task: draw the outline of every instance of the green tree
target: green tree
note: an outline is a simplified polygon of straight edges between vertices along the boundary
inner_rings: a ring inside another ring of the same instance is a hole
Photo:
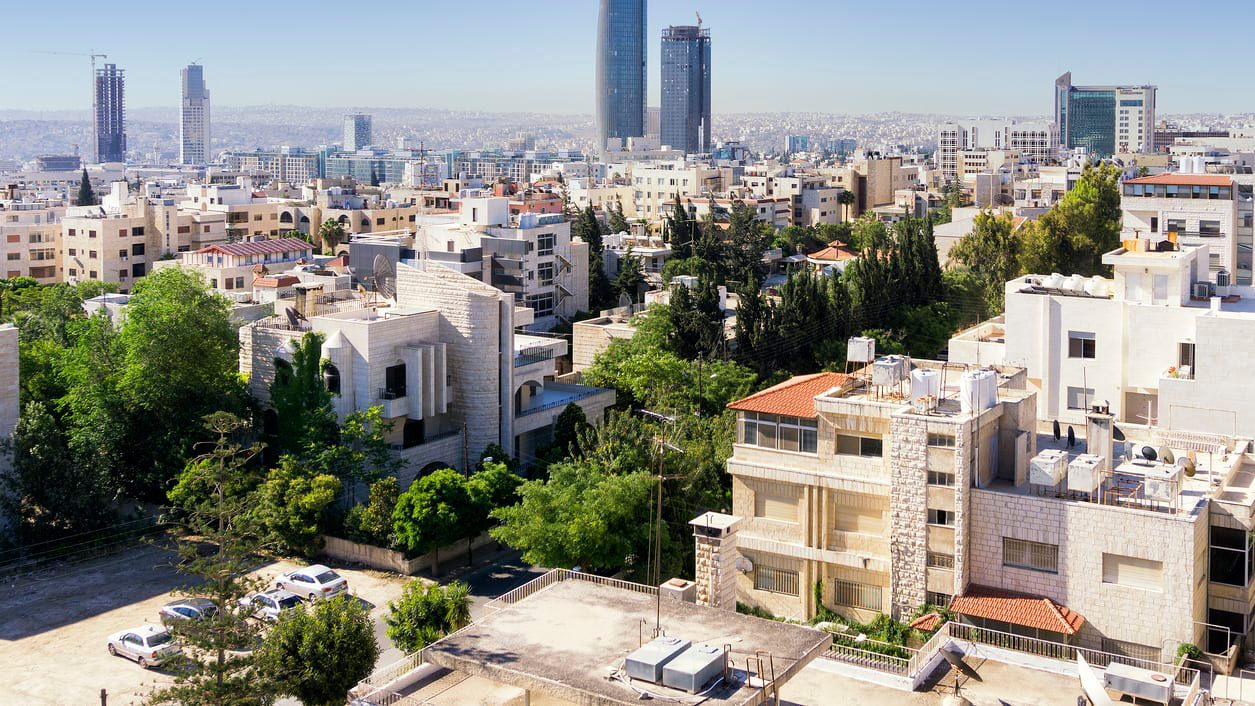
[[[850,221],[850,207],[855,203],[857,199],[853,191],[843,189],[837,196],[837,201],[843,208],[843,220]]]
[[[608,278],[603,269],[604,247],[602,226],[591,203],[580,214],[572,225],[572,235],[582,239],[588,246],[589,308],[595,310],[600,309],[613,302],[612,288]]]
[[[664,222],[664,232],[671,247],[672,253],[671,260],[677,261],[685,260],[692,256],[694,245],[697,239],[697,225],[681,201],[678,192],[674,198],[674,204],[671,213]]]
[[[0,279],[0,321],[6,320],[6,299],[12,298],[14,293],[24,289],[33,288],[37,286],[37,281],[29,277],[13,277]]]
[[[621,201],[616,201],[614,208],[609,210],[608,217],[608,224],[610,232],[616,234],[621,233],[630,232],[630,226],[624,214]]]
[[[693,358],[699,355],[711,356],[722,350],[725,344],[724,335],[724,316],[719,300],[719,294],[713,280],[702,278],[695,287],[679,284],[672,285],[669,309],[672,333],[668,341],[668,348],[684,359]]]
[[[645,280],[641,258],[633,254],[630,248],[619,261],[619,271],[613,284],[613,289],[617,298],[626,294],[632,302],[636,302],[640,296],[639,291]]]
[[[355,411],[347,415],[339,430],[336,442],[307,449],[304,455],[307,463],[321,473],[329,474],[340,480],[346,489],[349,503],[354,505],[359,485],[371,483],[383,477],[397,474],[406,464],[393,450],[386,438],[393,424],[382,417],[382,407],[373,405],[365,410]]]
[[[336,249],[345,239],[346,234],[343,225],[336,220],[332,219],[328,219],[319,226],[318,233],[318,237],[322,244],[324,253],[330,254],[334,254]]]
[[[467,565],[473,564],[471,549],[474,538],[495,524],[490,515],[496,508],[512,505],[517,502],[517,488],[522,483],[522,479],[501,462],[492,462],[466,480],[466,488],[469,501],[467,515],[463,522],[467,532]]]
[[[345,703],[348,690],[371,673],[380,653],[369,614],[361,602],[351,596],[340,596],[298,607],[285,613],[265,638],[258,655],[260,670],[274,680],[277,692],[295,697],[306,706],[340,706]]]
[[[257,489],[251,515],[257,529],[268,545],[280,552],[309,557],[316,555],[322,548],[321,536],[326,526],[328,509],[335,500],[341,488],[341,482],[333,476],[314,472],[292,456],[284,456]]]
[[[386,476],[371,484],[368,503],[353,506],[347,514],[344,523],[350,539],[383,547],[391,547],[393,543],[392,536],[393,516],[400,493],[399,481],[394,476]]]
[[[468,535],[467,525],[473,523],[473,509],[464,478],[456,470],[445,468],[427,475],[415,482],[399,497],[393,518],[393,532],[399,546],[412,556],[433,552],[433,575],[439,574],[439,549]]]
[[[636,567],[649,553],[650,503],[657,483],[652,475],[642,472],[608,476],[600,466],[583,462],[562,462],[550,466],[548,481],[526,481],[519,488],[520,504],[496,509],[491,515],[501,523],[489,531],[494,538],[522,551],[525,561],[543,566],[568,568],[579,566],[594,572],[609,574],[628,567]]]
[[[729,218],[728,237],[723,256],[717,263],[725,268],[718,283],[742,282],[760,279],[766,272],[763,256],[768,244],[768,238],[756,220],[754,210],[741,202],[737,202],[732,208]]]
[[[0,506],[9,520],[9,528],[19,545],[31,545],[88,533],[109,526],[114,518],[112,483],[99,466],[77,463],[63,432],[61,422],[43,401],[31,401],[25,405],[12,438],[0,442],[0,458],[9,454],[13,463],[8,472],[0,474]]]
[[[982,289],[985,303],[984,315],[1000,313],[1004,306],[1005,284],[1019,274],[1019,257],[1020,241],[1014,234],[1014,219],[1010,213],[995,215],[988,211],[983,211],[976,216],[972,230],[961,238],[951,249],[949,255],[951,260],[964,266],[976,276]]]
[[[470,602],[468,585],[459,581],[455,581],[446,586],[426,583],[417,579],[407,583],[400,598],[389,603],[389,613],[385,618],[387,635],[400,650],[408,654],[413,653],[468,624],[470,620]]]
[[[247,428],[243,420],[221,412],[207,418],[204,423],[213,439],[211,450],[190,460],[181,475],[180,485],[207,489],[176,513],[182,529],[178,544],[179,570],[195,579],[182,593],[211,600],[217,608],[217,616],[205,621],[177,621],[170,630],[184,646],[185,664],[175,672],[174,684],[158,688],[149,698],[149,703],[185,706],[238,706],[273,703],[276,694],[269,676],[257,667],[257,655],[240,649],[251,647],[260,638],[260,625],[252,619],[253,608],[241,605],[239,600],[262,586],[260,580],[250,575],[261,543],[247,519],[252,501],[251,494],[235,492],[247,484],[240,479],[255,474],[253,462],[260,449],[257,445],[243,446],[236,438]]]
[[[554,421],[553,428],[553,437],[552,446],[560,451],[564,456],[569,452],[571,445],[575,443],[581,431],[590,426],[583,409],[574,403],[569,403]]]
[[[75,205],[80,206],[86,206],[97,205],[98,203],[91,184],[86,168],[83,168],[79,187]]]
[[[270,388],[270,396],[278,421],[275,445],[280,453],[300,453],[311,447],[319,447],[336,440],[336,419],[332,404],[332,398],[323,381],[323,363],[321,347],[325,337],[320,333],[309,331],[299,340],[291,340],[292,361],[290,366],[283,366],[282,375],[278,369]]]
[[[1020,272],[1045,274],[1055,272],[1088,276],[1107,273],[1108,269],[1101,262],[1102,255],[1118,247],[1121,224],[1121,210],[1120,167],[1109,164],[1087,166],[1075,185],[1056,206],[1024,228],[1020,258]]]

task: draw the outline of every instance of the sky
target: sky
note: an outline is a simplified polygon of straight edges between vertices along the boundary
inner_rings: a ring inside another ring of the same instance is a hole
[[[592,113],[597,0],[501,0],[346,3],[321,0],[221,0],[217,2],[60,0],[55,3],[16,1],[4,10],[5,38],[0,47],[0,109],[90,109],[90,67],[86,57],[41,52],[102,52],[127,72],[127,103],[134,107],[178,106],[180,68],[197,59],[203,66],[214,104],[228,106],[279,104],[332,107],[425,107],[503,112]],[[1046,3],[975,0],[649,0],[649,103],[657,106],[659,35],[665,25],[694,23],[697,10],[712,33],[712,94],[715,113],[814,111],[844,113],[894,111],[967,115],[1047,115],[1054,78],[1070,69],[1075,84],[1157,84],[1159,113],[1255,111],[1255,71],[1251,70],[1249,30],[1255,20],[1255,1],[1219,0],[1196,5],[1175,0],[1056,0]]]

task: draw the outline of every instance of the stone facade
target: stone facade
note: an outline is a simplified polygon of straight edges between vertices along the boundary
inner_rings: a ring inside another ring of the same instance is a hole
[[[720,536],[714,537],[706,535],[699,526],[695,531],[695,559],[696,603],[727,610],[736,610],[738,563],[741,557],[737,547],[737,533],[735,523]],[[695,525],[703,521],[703,516],[692,521]]]
[[[17,424],[19,413],[19,340],[18,329],[10,324],[2,324],[0,328],[0,438],[5,438],[12,434]]]
[[[926,602],[926,559],[928,548],[927,510],[928,506],[927,468],[928,464],[927,425],[923,419],[895,415],[891,423],[892,442],[890,449],[891,484],[890,499],[891,566],[890,577],[892,615],[896,617],[907,615],[917,606]]]

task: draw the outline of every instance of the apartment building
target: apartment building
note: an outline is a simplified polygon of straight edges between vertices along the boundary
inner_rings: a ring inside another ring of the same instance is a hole
[[[631,177],[634,192],[635,212],[637,216],[651,222],[661,221],[673,207],[675,197],[697,199],[708,195],[722,193],[732,186],[733,174],[731,169],[690,164],[683,161],[644,163],[633,166]]]
[[[313,262],[313,247],[308,241],[292,238],[232,243],[218,243],[194,251],[181,253],[178,263],[183,267],[196,270],[202,274],[212,290],[231,296],[251,297],[255,280],[261,277],[282,275],[300,264]]]
[[[1255,196],[1253,192],[1255,177],[1249,174],[1208,174],[1171,172],[1124,181],[1121,202],[1123,225],[1122,237],[1126,239],[1168,236],[1183,248],[1207,244],[1212,278],[1219,276],[1241,285],[1252,284],[1252,250],[1255,245]]]
[[[1038,417],[1067,424],[1084,424],[1086,411],[1096,401],[1106,402],[1121,423],[1158,425],[1193,432],[1255,437],[1255,400],[1242,384],[1247,349],[1255,322],[1255,292],[1250,287],[1217,285],[1211,275],[1207,246],[1177,248],[1168,240],[1131,240],[1102,258],[1115,271],[1112,279],[1033,275],[1007,282],[1005,315],[952,339],[949,352],[951,361],[982,364],[999,363],[1026,367],[1031,386],[1038,390]]]
[[[946,122],[939,130],[936,163],[943,181],[947,183],[961,177],[965,172],[959,161],[964,158],[970,171],[980,160],[979,153],[991,151],[1015,153],[1013,164],[1020,159],[1036,164],[1046,164],[1054,158],[1056,150],[1053,140],[1053,131],[1049,122],[985,121]],[[1009,159],[1005,155],[1001,161]]]
[[[834,373],[801,376],[729,405],[738,415],[738,437],[727,469],[733,477],[733,511],[739,518],[737,600],[783,616],[811,618],[817,582],[824,606],[862,622],[884,612],[905,620],[923,603],[950,607],[958,621],[1013,638],[1018,635],[1160,662],[1173,659],[1178,643],[1196,643],[1219,667],[1230,669],[1249,633],[1252,598],[1250,532],[1255,495],[1248,490],[1255,470],[1248,437],[1121,424],[1100,404],[1087,410],[1075,445],[1038,431],[1035,396],[1021,368],[991,368],[884,358],[853,376]],[[878,386],[900,376],[903,362],[911,380]]]
[[[553,422],[569,402],[581,406],[590,421],[598,424],[615,399],[614,391],[553,382],[555,359],[565,353],[566,340],[516,334],[515,327],[529,318],[527,310],[517,310],[511,295],[445,267],[422,265],[397,267],[395,301],[371,304],[369,300],[328,300],[312,290],[299,290],[293,306],[305,319],[269,318],[240,328],[240,371],[249,376],[250,391],[265,405],[274,376],[291,367],[291,342],[314,330],[325,335],[322,354],[328,362],[323,375],[338,417],[378,404],[392,425],[389,440],[408,463],[400,477],[407,483],[438,467],[470,468],[489,444],[497,444],[527,461],[552,432]],[[272,429],[277,420],[269,409],[265,421]]]
[[[58,270],[61,222],[67,207],[47,201],[30,201],[0,200],[0,274],[6,278],[31,277],[41,284],[50,284],[59,281],[60,274]]]
[[[849,206],[848,218],[855,218],[864,212],[879,207],[893,204],[895,192],[906,189],[915,189],[919,183],[919,168],[903,164],[903,157],[880,157],[872,155],[853,160],[845,166],[830,170],[819,170],[821,174],[829,175],[834,186],[853,192],[857,199]]]
[[[308,152],[304,149],[286,147],[276,150],[232,151],[224,152],[220,157],[221,164],[227,170],[261,178],[268,178],[292,184],[303,184],[322,175],[321,155]]]
[[[234,184],[192,184],[187,187],[186,197],[179,205],[180,211],[191,217],[199,215],[203,233],[211,233],[213,229],[204,231],[204,226],[222,224],[224,232],[220,240],[233,239],[253,239],[278,236],[285,231],[297,229],[294,222],[281,220],[281,215],[286,209],[290,216],[294,200],[270,197],[254,191],[251,178],[241,178]]]
[[[830,184],[830,178],[821,175],[801,173],[791,168],[775,170],[762,170],[746,174],[741,178],[741,182],[753,196],[760,197],[785,196],[791,199],[790,224],[804,227],[825,224],[836,224],[842,222],[843,208],[839,201],[842,188]]]

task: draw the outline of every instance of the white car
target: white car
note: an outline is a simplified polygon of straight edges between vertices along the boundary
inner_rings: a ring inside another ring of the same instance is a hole
[[[181,653],[181,649],[174,644],[172,636],[163,626],[149,624],[112,634],[108,638],[107,649],[110,654],[116,656],[120,655],[136,661],[140,667],[147,669],[151,667],[158,666]]]
[[[255,593],[242,598],[238,601],[243,608],[251,605],[254,609],[254,616],[269,621],[277,621],[282,613],[301,605],[302,599],[297,595],[281,589],[273,589],[263,592]]]
[[[276,581],[276,588],[284,590],[306,598],[311,601],[319,599],[333,597],[348,592],[348,585],[347,580],[331,569],[323,565],[315,565],[292,571],[281,576]]]

